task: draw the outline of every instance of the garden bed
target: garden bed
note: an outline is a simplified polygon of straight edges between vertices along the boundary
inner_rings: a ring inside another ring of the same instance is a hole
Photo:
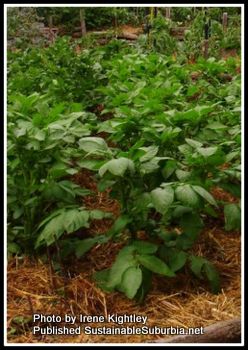
[[[162,277],[154,276],[151,291],[142,305],[129,300],[119,293],[106,293],[97,287],[92,278],[94,272],[111,266],[118,252],[123,245],[119,243],[108,243],[104,245],[95,247],[81,260],[71,261],[66,267],[66,276],[53,272],[50,264],[43,262],[39,259],[12,259],[8,266],[8,342],[13,343],[132,343],[140,343],[158,341],[162,337],[158,335],[125,335],[121,336],[111,335],[88,335],[84,334],[72,336],[53,335],[39,336],[33,335],[32,313],[40,313],[47,315],[77,315],[82,314],[86,315],[131,314],[143,315],[148,317],[146,325],[150,327],[206,327],[220,321],[230,320],[241,317],[241,287],[240,283],[241,263],[241,239],[239,231],[225,232],[219,222],[212,221],[207,224],[193,250],[195,254],[206,257],[215,265],[220,273],[221,281],[221,292],[215,295],[210,292],[207,284],[192,277],[190,270],[179,274],[173,280]],[[107,192],[96,196],[89,196],[86,201],[88,208],[97,208],[112,212],[116,216],[119,210],[117,203],[109,198]],[[88,232],[101,234],[110,227],[111,223],[103,220],[94,222]],[[77,183],[95,190],[95,185],[87,173],[73,178]],[[235,199],[227,193],[217,188],[212,192],[220,199],[224,199],[231,202]],[[109,326],[108,322],[94,325],[95,326]],[[171,338],[162,336],[165,340]],[[127,324],[131,326],[138,324]]]
[[[234,31],[223,27],[215,20],[211,37],[207,43],[201,30],[205,26],[207,37],[206,13],[197,10],[183,41],[179,42],[170,32],[175,25],[152,8],[144,26],[147,35],[140,35],[140,29],[125,25],[117,33],[116,11],[111,12],[116,30],[109,37],[101,38],[102,33],[77,39],[68,37],[53,37],[52,42],[36,43],[29,47],[28,37],[15,48],[8,51],[8,149],[7,153],[8,211],[7,275],[8,309],[7,335],[9,343],[126,343],[169,342],[171,334],[155,333],[154,329],[172,328],[218,330],[216,323],[235,320],[234,339],[220,335],[220,343],[238,340],[241,314],[241,182],[242,178],[241,155],[242,148],[240,35],[238,23]],[[89,334],[80,328],[79,315],[97,318],[92,325],[96,331],[108,326],[110,334]],[[56,331],[65,325],[65,314],[75,318],[72,331],[79,330],[79,334],[65,335]],[[131,319],[125,323],[107,322],[110,314]],[[12,21],[20,16],[23,21],[28,11],[10,11]],[[113,335],[117,329],[127,331],[127,326],[133,326],[131,334]],[[135,332],[141,325],[152,331],[146,335]],[[135,41],[115,40],[124,33]],[[33,316],[44,314],[44,320],[34,323]],[[82,35],[84,10],[80,10],[81,30]],[[93,32],[106,28],[102,26],[92,27]],[[230,323],[220,323],[228,331]],[[52,334],[44,334],[45,330],[52,329]],[[56,322],[49,320],[57,315]],[[137,318],[144,318],[143,324]]]

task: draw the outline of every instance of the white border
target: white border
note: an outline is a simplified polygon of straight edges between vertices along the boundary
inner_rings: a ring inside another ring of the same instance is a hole
[[[244,124],[244,55],[244,4],[39,4],[4,4],[4,149],[4,196],[5,200],[4,211],[4,238],[5,242],[4,251],[5,270],[4,271],[4,320],[5,324],[4,331],[4,346],[14,347],[17,346],[111,346],[170,346],[223,346],[244,346],[244,286],[244,205]],[[116,7],[120,7],[231,7],[241,7],[241,90],[241,120],[242,140],[241,163],[241,194],[242,220],[241,241],[242,243],[241,252],[241,324],[242,331],[241,338],[241,343],[168,343],[85,343],[8,343],[7,340],[7,88],[7,49],[7,8],[10,7]]]
[[[224,6],[224,4],[158,4],[142,4],[138,3],[140,4],[43,4],[39,5],[35,4],[4,4],[4,7],[116,7],[152,7],[203,7],[239,7],[244,8],[244,4],[225,4],[229,6]]]

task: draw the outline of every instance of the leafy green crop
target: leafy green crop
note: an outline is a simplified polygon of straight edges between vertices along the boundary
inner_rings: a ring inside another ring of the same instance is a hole
[[[8,230],[9,248],[12,253],[18,252],[22,249],[29,252],[33,250],[34,244],[37,239],[36,247],[39,247],[41,242],[45,242],[47,246],[51,244],[65,232],[70,233],[75,231],[82,227],[88,227],[91,219],[91,212],[86,210],[78,212],[75,206],[78,202],[78,198],[90,194],[89,190],[80,187],[67,178],[71,175],[76,174],[80,168],[72,166],[71,155],[77,151],[76,142],[80,136],[90,134],[92,126],[84,121],[88,118],[92,120],[92,114],[84,112],[78,112],[62,114],[61,104],[49,109],[47,97],[35,94],[29,96],[17,95],[10,98],[11,102],[8,108],[8,213],[9,226]],[[47,117],[43,114],[45,110],[49,110]],[[39,232],[42,226],[43,231]],[[43,119],[38,119],[43,115]]]
[[[146,253],[154,254],[159,246],[163,247],[160,242],[156,249],[154,243],[137,242],[137,231],[144,230],[151,241],[164,240],[165,247],[176,249],[176,253],[172,261],[173,270],[183,268],[188,256],[184,251],[191,248],[198,237],[203,225],[201,214],[209,205],[218,208],[217,203],[210,193],[203,187],[190,181],[158,182],[162,180],[161,168],[158,164],[162,161],[167,162],[168,157],[158,157],[157,165],[144,168],[144,164],[153,162],[159,148],[149,147],[139,147],[135,145],[127,152],[121,152],[115,149],[111,151],[103,140],[93,137],[88,137],[80,140],[87,157],[92,158],[92,154],[96,153],[106,160],[98,169],[99,181],[99,190],[111,189],[111,195],[121,203],[121,215],[108,233],[113,239],[121,236],[124,232],[129,235],[129,245],[123,249],[123,255],[126,250],[131,252],[130,256],[122,258],[122,252],[117,258],[116,262],[110,270],[108,278],[104,275],[107,290],[115,288],[122,291],[130,298],[139,295],[138,288],[142,283],[142,278],[139,286],[134,286],[134,290],[126,289],[125,281],[123,287],[121,276],[126,272],[129,277],[140,279],[141,273],[140,268],[141,266],[153,272],[168,276],[174,276],[164,261],[160,261],[156,255],[146,255]],[[140,243],[141,256],[133,256],[134,249],[133,244],[138,247],[136,242]],[[180,230],[180,235],[175,234],[171,237],[168,230],[173,226]],[[214,291],[218,289],[212,285],[217,281],[208,278]],[[159,216],[158,220],[151,219],[156,211]],[[128,278],[123,275],[124,281]],[[112,160],[106,159],[112,156]],[[141,250],[144,244],[144,251]],[[118,278],[116,283],[114,278]]]
[[[137,45],[129,46],[114,40],[105,47],[85,50],[78,55],[67,39],[63,38],[50,47],[37,50],[29,49],[21,53],[10,53],[8,59],[8,250],[13,254],[36,251],[38,255],[43,249],[59,243],[64,257],[74,255],[79,259],[96,244],[103,244],[111,240],[121,242],[123,246],[111,267],[102,271],[97,271],[94,277],[99,286],[106,291],[118,290],[131,299],[141,302],[149,291],[154,273],[166,278],[173,278],[187,266],[198,279],[207,278],[214,293],[220,290],[220,278],[215,268],[205,257],[192,255],[192,249],[209,217],[217,218],[223,209],[225,231],[240,229],[240,204],[216,200],[211,193],[212,188],[219,186],[238,198],[241,198],[241,128],[240,117],[241,93],[240,89],[241,77],[236,71],[240,64],[239,59],[218,60],[212,57],[206,60],[200,57],[194,64],[187,64],[184,55],[178,58],[164,53],[163,49],[147,51]],[[82,196],[94,194],[74,183],[70,176],[89,170],[96,181],[99,193],[106,190],[120,203],[120,215],[109,230],[101,235],[78,237],[78,231],[89,228],[91,221],[111,217],[108,213],[86,209]],[[156,44],[173,46],[159,37]],[[156,27],[167,26],[158,18]],[[145,239],[140,238],[140,231],[145,235]]]

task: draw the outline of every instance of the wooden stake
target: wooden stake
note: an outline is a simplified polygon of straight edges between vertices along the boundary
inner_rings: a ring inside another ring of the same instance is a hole
[[[166,18],[169,18],[170,20],[171,15],[171,11],[170,7],[166,7]]]
[[[207,40],[204,40],[204,44],[203,48],[204,54],[204,58],[207,59],[208,57],[209,42],[208,38]]]
[[[118,28],[117,30],[118,26],[117,13],[117,9],[116,7],[114,13],[114,17],[115,31],[115,37],[117,40],[118,32],[117,34]]]
[[[227,28],[228,16],[227,12],[224,12],[223,15],[223,31],[226,32]]]
[[[80,9],[80,17],[81,33],[82,37],[86,35],[86,30],[85,15],[85,11],[84,9]]]
[[[49,39],[53,44],[54,40],[54,37],[52,29],[53,27],[53,19],[52,15],[49,15],[48,21],[49,23]]]
[[[49,23],[49,28],[51,29],[53,26],[53,19],[52,15],[49,15],[48,21]]]

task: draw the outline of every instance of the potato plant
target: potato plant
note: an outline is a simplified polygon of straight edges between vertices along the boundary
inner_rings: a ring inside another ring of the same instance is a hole
[[[78,168],[73,167],[69,156],[74,150],[76,140],[82,135],[90,134],[91,126],[83,121],[93,117],[85,112],[76,112],[65,115],[59,113],[60,109],[53,108],[50,112],[46,121],[43,113],[43,123],[39,123],[39,114],[35,112],[43,110],[47,107],[46,96],[41,96],[36,93],[27,97],[22,95],[12,96],[12,101],[9,105],[8,110],[8,214],[9,221],[8,232],[9,243],[8,248],[11,253],[19,253],[22,249],[30,253],[34,247],[38,248],[43,242],[48,246],[55,242],[64,232],[71,233],[82,227],[88,227],[91,218],[102,218],[107,214],[91,212],[79,207],[77,197],[89,194],[89,190],[81,188],[66,177],[78,172]],[[67,147],[67,154],[63,151]]]
[[[121,234],[125,228],[129,235],[129,244],[119,254],[115,263],[109,272],[106,288],[115,287],[122,290],[121,276],[128,269],[132,267],[128,273],[128,277],[122,277],[129,279],[140,280],[139,285],[134,285],[135,290],[128,289],[125,295],[134,297],[143,284],[147,284],[146,277],[143,282],[141,266],[147,270],[170,277],[175,276],[175,272],[183,267],[187,260],[197,258],[189,256],[186,252],[193,244],[197,238],[203,226],[203,222],[200,215],[206,204],[217,208],[217,204],[211,194],[202,187],[186,180],[160,183],[162,178],[160,162],[168,163],[171,159],[167,157],[156,157],[159,147],[140,147],[136,146],[131,148],[129,152],[118,152],[115,156],[103,139],[94,137],[86,137],[79,140],[80,146],[86,153],[85,158],[95,155],[109,158],[112,154],[112,159],[106,161],[100,166],[98,159],[92,168],[99,167],[98,174],[100,178],[98,188],[103,191],[110,186],[112,196],[120,201],[121,207],[121,215],[110,230],[108,234],[113,238]],[[204,264],[213,272],[207,275],[214,291],[218,291],[218,275],[210,263],[204,260]],[[143,229],[149,240],[144,242],[138,240],[137,233]],[[151,214],[156,212],[160,218],[154,221]],[[136,245],[140,254],[133,261],[133,254],[136,254]],[[115,278],[118,273],[118,283],[113,282],[111,278]],[[128,266],[122,264],[123,259],[127,261]],[[159,240],[160,244],[153,244]],[[132,288],[126,280],[127,285]],[[128,257],[125,252],[129,252]],[[115,277],[111,276],[113,272]],[[174,227],[173,231],[169,230]],[[159,258],[155,253],[159,254]]]

